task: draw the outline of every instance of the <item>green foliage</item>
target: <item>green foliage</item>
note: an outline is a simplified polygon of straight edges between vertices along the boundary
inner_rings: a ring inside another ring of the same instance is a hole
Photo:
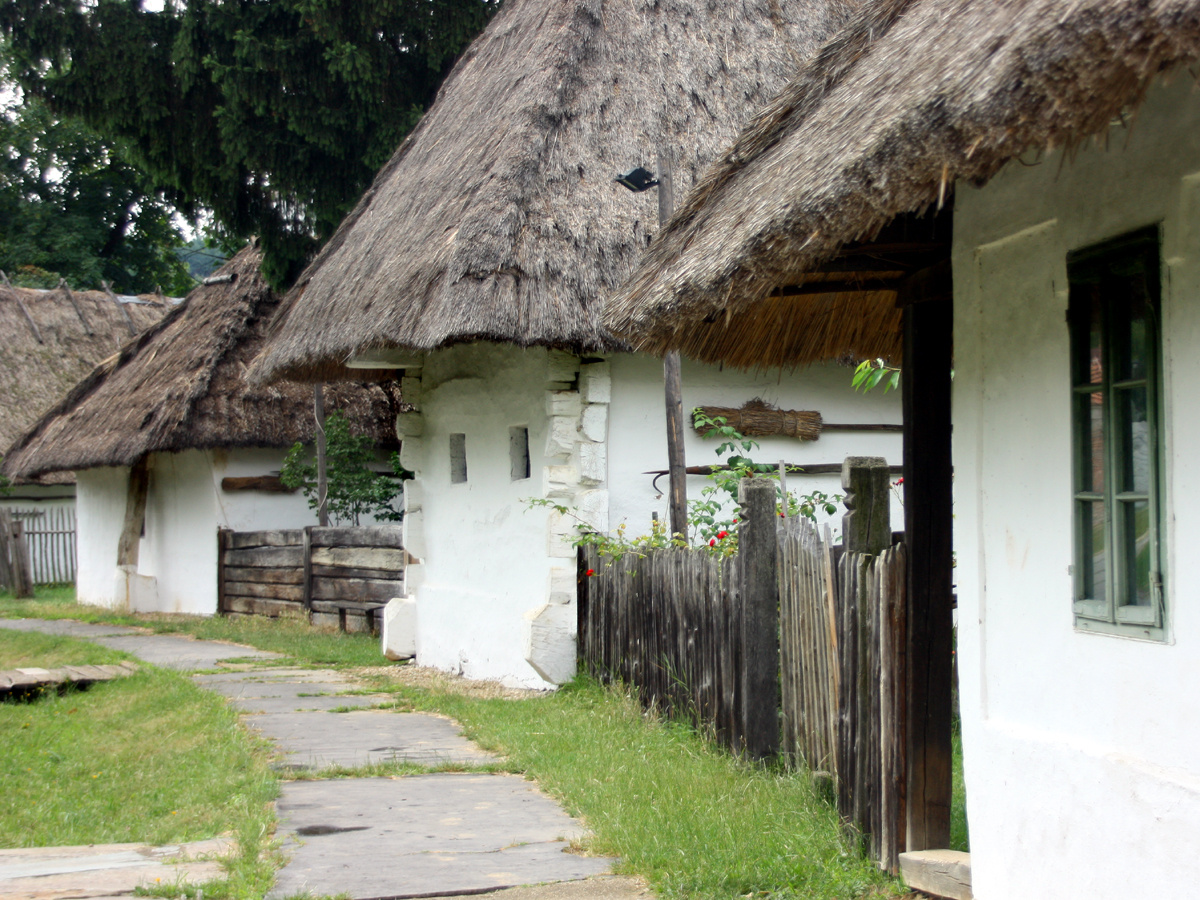
[[[901,369],[887,365],[883,359],[878,358],[873,360],[864,360],[858,364],[852,377],[852,384],[855,390],[870,391],[883,382],[885,393],[899,387]]]
[[[398,453],[392,453],[390,461],[394,472],[390,475],[376,473],[370,467],[377,457],[372,437],[352,435],[348,421],[339,413],[332,411],[325,421],[326,442],[327,510],[331,520],[338,524],[359,525],[361,516],[368,515],[379,521],[400,521],[403,515],[395,505],[403,490],[401,480],[407,474],[400,465]],[[314,510],[318,508],[317,469],[315,457],[306,461],[307,453],[303,444],[297,442],[287,453],[280,475],[282,482],[290,488],[302,490]]]
[[[129,0],[0,0],[0,34],[11,41],[20,85],[45,99],[58,114],[79,116],[108,139],[127,142],[134,162],[187,214],[211,209],[219,234],[233,247],[258,234],[264,253],[264,275],[278,287],[292,279],[318,244],[329,236],[427,106],[458,55],[499,5],[495,0],[245,0],[236,4],[214,0],[167,0],[159,11]]]
[[[56,117],[37,96],[13,94],[0,106],[0,268],[19,286],[53,288],[64,277],[72,287],[98,289],[104,279],[119,293],[151,292],[160,286],[168,294],[183,295],[195,284],[173,250],[184,243],[172,209],[161,193],[150,188],[141,174],[126,161],[120,144],[109,143],[76,119]],[[0,97],[7,83],[0,78]]]

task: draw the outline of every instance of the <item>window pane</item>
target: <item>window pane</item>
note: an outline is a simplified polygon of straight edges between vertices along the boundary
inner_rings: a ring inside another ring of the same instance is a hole
[[[1079,501],[1080,515],[1080,556],[1079,560],[1082,596],[1078,599],[1106,600],[1106,561],[1105,506],[1101,501]]]
[[[1151,458],[1149,425],[1147,405],[1147,389],[1143,387],[1116,389],[1115,394],[1118,400],[1118,436],[1121,442],[1121,482],[1119,490],[1148,494],[1150,486],[1150,464]]]
[[[1147,274],[1143,268],[1120,279],[1119,288],[1115,293],[1113,304],[1113,339],[1117,360],[1116,380],[1139,379],[1148,377],[1148,314],[1149,300]]]
[[[1122,555],[1125,563],[1126,597],[1122,604],[1141,606],[1151,605],[1150,578],[1152,564],[1149,503],[1145,500],[1121,503],[1124,520]]]
[[[1083,322],[1076,326],[1078,343],[1075,350],[1075,371],[1073,376],[1075,385],[1093,384],[1098,385],[1103,381],[1103,362],[1101,338],[1103,323],[1103,308],[1099,283],[1085,283],[1072,286],[1071,302],[1073,309],[1078,309]]]
[[[1080,431],[1078,440],[1079,466],[1077,485],[1077,491],[1103,493],[1105,489],[1104,478],[1104,447],[1105,443],[1103,407],[1103,393],[1098,391],[1093,393],[1077,395],[1076,401],[1079,405],[1078,418]]]

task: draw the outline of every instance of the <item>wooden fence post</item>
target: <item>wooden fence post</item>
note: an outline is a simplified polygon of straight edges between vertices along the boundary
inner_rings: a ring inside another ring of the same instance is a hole
[[[8,509],[0,510],[0,531],[3,535],[3,546],[0,546],[0,553],[7,555],[9,586],[15,598],[27,598],[33,596],[32,564],[28,546],[24,536],[23,523],[13,518]]]
[[[741,567],[743,716],[746,753],[752,758],[763,759],[778,754],[780,746],[779,703],[779,596],[777,568],[776,483],[768,478],[742,479],[739,490],[742,518],[739,534],[739,561]]]
[[[886,459],[879,457],[848,457],[843,461],[842,486],[846,493],[844,504],[848,511],[843,518],[843,542],[846,553],[864,553],[877,556],[891,545],[890,506],[890,470]]]

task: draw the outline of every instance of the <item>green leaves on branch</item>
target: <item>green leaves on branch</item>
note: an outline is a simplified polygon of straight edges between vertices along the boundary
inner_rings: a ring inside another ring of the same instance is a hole
[[[27,92],[42,97],[58,116],[78,116],[108,141],[122,141],[134,163],[188,216],[204,208],[212,211],[217,229],[231,248],[257,234],[264,252],[264,275],[277,287],[292,280],[318,245],[330,235],[429,104],[459,54],[499,7],[495,0],[249,0],[166,0],[159,9],[128,0],[0,0],[0,38],[10,41],[16,79]]]
[[[883,359],[878,358],[873,360],[864,360],[856,367],[852,380],[852,384],[855,390],[870,391],[882,383],[885,393],[893,389],[898,389],[899,385],[901,372],[900,368],[887,365]]]
[[[327,510],[334,524],[359,525],[361,517],[369,516],[378,521],[400,521],[404,514],[397,506],[403,490],[401,480],[412,475],[400,466],[398,453],[391,453],[390,461],[392,473],[378,473],[370,468],[376,459],[375,443],[371,437],[352,435],[348,421],[339,413],[333,412],[327,416],[325,424],[326,436]],[[281,481],[289,488],[302,490],[311,509],[318,510],[317,469],[315,458],[310,459],[303,443],[295,443],[286,456],[280,474]]]

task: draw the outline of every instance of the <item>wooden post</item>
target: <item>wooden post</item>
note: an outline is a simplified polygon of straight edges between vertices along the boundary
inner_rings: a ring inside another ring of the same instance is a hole
[[[320,526],[325,527],[329,525],[327,503],[327,494],[328,490],[327,479],[325,416],[323,393],[323,386],[320,382],[314,385],[314,411],[316,422],[316,432],[315,436],[317,464],[318,498],[318,522]]]
[[[233,533],[231,529],[219,527],[217,535],[218,550],[217,565],[217,614],[224,615],[227,611],[225,565],[226,551],[229,546],[229,536]]]
[[[739,491],[742,519],[739,529],[739,561],[741,569],[743,702],[744,739],[747,754],[755,760],[776,756],[780,747],[779,706],[779,603],[775,501],[776,487],[773,480],[765,478],[748,478],[741,481]]]
[[[302,564],[303,568],[302,595],[302,603],[311,621],[312,612],[312,583],[313,579],[312,566],[312,526],[305,526],[302,531]]]
[[[908,556],[907,590],[908,606],[907,850],[949,848],[952,782],[951,751],[952,681],[952,524],[951,393],[953,303],[947,295],[904,307],[903,379],[905,527]]]
[[[2,560],[0,567],[0,575],[3,579],[3,586],[11,590],[15,598],[33,597],[32,573],[28,547],[24,539],[22,523],[14,519],[8,509],[0,509],[0,556]]]
[[[666,412],[668,455],[670,528],[672,533],[687,536],[686,466],[684,448],[684,414],[682,402],[681,361],[678,351],[670,351],[664,358],[664,381]],[[658,182],[659,226],[664,226],[673,213],[674,202],[672,164],[667,152],[660,147],[658,153]]]
[[[149,456],[142,456],[131,468],[128,485],[126,511],[123,529],[119,540],[117,562],[118,566],[138,566],[140,540],[144,527],[145,511],[148,493],[149,473]]]
[[[842,488],[846,492],[844,502],[848,511],[843,517],[843,540],[845,552],[878,555],[891,545],[889,466],[886,459],[879,457],[846,457],[842,469]]]

